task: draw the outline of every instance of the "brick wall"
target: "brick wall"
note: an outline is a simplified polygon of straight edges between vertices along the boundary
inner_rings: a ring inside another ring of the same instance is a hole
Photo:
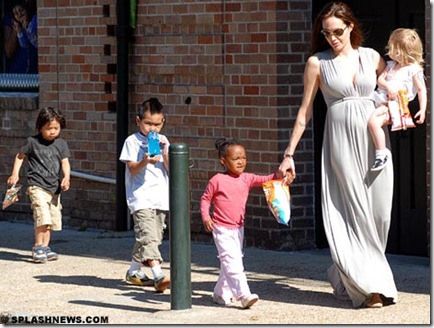
[[[199,200],[209,178],[221,169],[214,146],[215,139],[222,136],[239,138],[245,145],[248,152],[248,170],[257,173],[274,172],[277,168],[301,99],[302,89],[302,74],[308,49],[311,15],[309,1],[290,2],[286,1],[164,1],[139,2],[137,27],[133,32],[130,60],[130,133],[135,132],[134,117],[136,105],[151,96],[157,96],[165,104],[168,119],[165,131],[172,142],[184,142],[189,145],[193,167],[191,171],[191,226],[193,239],[207,241],[212,238],[203,232],[199,212]],[[39,1],[41,105],[58,106],[68,117],[68,129],[62,134],[69,142],[73,156],[71,163],[74,170],[105,177],[115,177],[116,159],[115,149],[116,115],[111,111],[116,100],[116,40],[115,36],[116,14],[115,1],[76,1]],[[247,207],[246,232],[247,244],[261,247],[287,249],[312,247],[314,238],[313,201],[312,139],[307,136],[300,145],[296,156],[299,174],[304,176],[305,184],[293,188],[294,202],[292,230],[278,225],[268,211],[262,191],[258,189],[251,193]],[[64,194],[65,216],[69,225],[113,229],[115,216],[115,193],[114,186],[74,178],[71,190]],[[191,104],[185,103],[190,96]]]
[[[112,85],[116,77],[114,69],[116,60],[112,50],[116,44],[113,28],[116,24],[115,9],[115,1],[79,1],[71,0],[58,2],[48,1],[38,1],[40,95],[42,107],[48,105],[58,107],[67,116],[67,129],[61,134],[67,139],[72,152],[71,164],[73,170],[111,178],[115,177],[116,167],[116,115],[111,107],[116,97]],[[65,217],[69,224],[75,226],[79,225],[112,230],[115,213],[115,195],[114,186],[81,179],[73,178],[72,187],[64,196]]]
[[[113,111],[113,103],[115,99],[115,88],[111,86],[116,77],[113,71],[116,61],[112,50],[116,44],[113,27],[116,23],[115,11],[115,1],[60,1],[39,0],[38,5],[38,37],[40,94],[38,107],[51,106],[58,108],[66,115],[67,127],[61,134],[68,142],[72,152],[71,164],[72,169],[94,175],[114,178],[116,171],[116,115]],[[103,229],[113,229],[115,214],[115,186],[73,177],[70,191],[63,193],[64,215],[64,225]],[[16,131],[14,140],[8,139],[9,148],[1,150],[1,156],[5,155],[7,168],[1,170],[3,182],[11,172],[13,158],[18,148],[27,136],[34,133],[34,123],[37,112],[37,106],[32,108],[22,108],[13,114],[25,122],[26,128],[20,123],[11,128]],[[26,217],[31,220],[28,198],[23,193],[20,204],[3,213],[3,217],[22,219]],[[25,183],[25,176],[20,180]]]
[[[15,156],[18,149],[29,134],[35,130],[35,122],[38,105],[38,99],[37,95],[21,94],[19,97],[0,93],[0,110],[1,114],[0,125],[0,149],[1,195],[2,199],[6,190],[6,182],[12,171]],[[5,218],[21,220],[28,220],[31,216],[31,212],[25,196],[21,195],[19,202],[8,208],[8,210],[0,212],[1,218]],[[22,184],[25,180],[24,178],[18,182]],[[23,166],[24,170],[27,166],[27,162]]]
[[[302,92],[302,74],[309,44],[310,16],[310,2],[266,1],[195,1],[191,2],[167,1],[162,5],[160,1],[139,2],[137,27],[134,33],[132,80],[131,101],[136,104],[151,94],[159,97],[166,107],[168,119],[165,131],[172,142],[184,142],[189,145],[191,158],[194,165],[191,171],[191,226],[193,238],[197,240],[210,240],[210,235],[203,233],[199,210],[199,200],[209,178],[221,169],[214,146],[215,139],[222,136],[239,138],[244,144],[248,153],[248,172],[267,173],[276,171],[289,135],[289,127],[293,124]],[[312,246],[314,238],[312,175],[311,153],[312,143],[311,138],[305,138],[296,155],[301,176],[305,173],[306,184],[295,188],[293,192],[295,201],[292,229],[279,226],[270,215],[262,192],[259,188],[251,193],[246,214],[246,240],[248,245],[263,247],[292,249]],[[185,104],[189,96],[192,103]]]

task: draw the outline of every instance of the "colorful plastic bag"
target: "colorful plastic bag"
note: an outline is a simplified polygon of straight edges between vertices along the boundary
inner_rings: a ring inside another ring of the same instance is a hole
[[[3,201],[2,206],[3,211],[5,209],[13,203],[18,201],[18,193],[20,190],[22,186],[20,185],[12,185],[8,190],[7,188],[6,194]]]
[[[290,195],[289,186],[285,183],[285,179],[280,179],[278,180],[271,180],[263,183],[262,185],[265,196],[268,206],[275,218],[277,222],[284,225],[288,225],[290,218],[291,214],[290,201]]]
[[[408,99],[406,90],[398,90],[398,99],[388,101],[388,106],[390,114],[390,118],[392,126],[391,127],[391,131],[404,130],[408,128],[415,128],[415,125],[412,119],[412,117],[408,107],[409,100]]]

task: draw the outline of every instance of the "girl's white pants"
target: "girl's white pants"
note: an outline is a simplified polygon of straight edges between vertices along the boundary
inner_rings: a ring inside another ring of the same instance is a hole
[[[238,301],[251,295],[250,289],[248,285],[246,276],[244,271],[243,260],[243,251],[244,227],[231,229],[220,226],[214,225],[212,234],[216,245],[220,262],[220,272],[219,277],[214,289],[214,294],[223,298],[226,303],[230,303],[230,299],[233,297]]]

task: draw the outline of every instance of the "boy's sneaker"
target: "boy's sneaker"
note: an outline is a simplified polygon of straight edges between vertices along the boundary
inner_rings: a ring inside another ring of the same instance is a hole
[[[44,246],[45,255],[46,253],[47,259],[48,261],[57,260],[58,258],[58,254],[51,250],[50,247],[46,246],[45,248]]]
[[[226,301],[221,297],[215,294],[213,294],[213,302],[220,305],[229,306],[231,304],[232,300],[232,299],[228,301]]]
[[[46,255],[44,247],[41,245],[37,245],[32,248],[32,253],[33,261],[39,263],[43,263],[47,261],[47,255]]]
[[[388,155],[383,156],[385,157],[380,157],[376,158],[374,163],[371,168],[372,171],[377,171],[381,170],[389,163],[388,156]]]
[[[147,275],[140,270],[136,271],[134,274],[130,274],[128,270],[127,269],[125,280],[126,283],[131,285],[146,286],[152,286],[154,283],[154,281],[148,277],[147,276]]]
[[[242,307],[245,309],[247,309],[249,308],[259,300],[259,298],[257,294],[251,294],[251,295],[241,300]]]
[[[165,277],[164,275],[163,275],[156,279],[155,278],[154,286],[156,291],[160,293],[164,292],[170,285],[170,279]]]

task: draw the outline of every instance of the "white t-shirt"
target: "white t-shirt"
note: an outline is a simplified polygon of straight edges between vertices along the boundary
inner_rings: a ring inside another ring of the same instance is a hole
[[[147,208],[163,210],[169,210],[169,180],[168,173],[164,165],[162,155],[160,161],[155,164],[147,164],[137,175],[132,175],[127,167],[125,170],[125,179],[127,204],[132,214],[138,210]],[[148,145],[147,138],[138,131],[128,137],[124,143],[119,160],[125,163],[130,161],[137,162],[143,159],[148,150]]]

